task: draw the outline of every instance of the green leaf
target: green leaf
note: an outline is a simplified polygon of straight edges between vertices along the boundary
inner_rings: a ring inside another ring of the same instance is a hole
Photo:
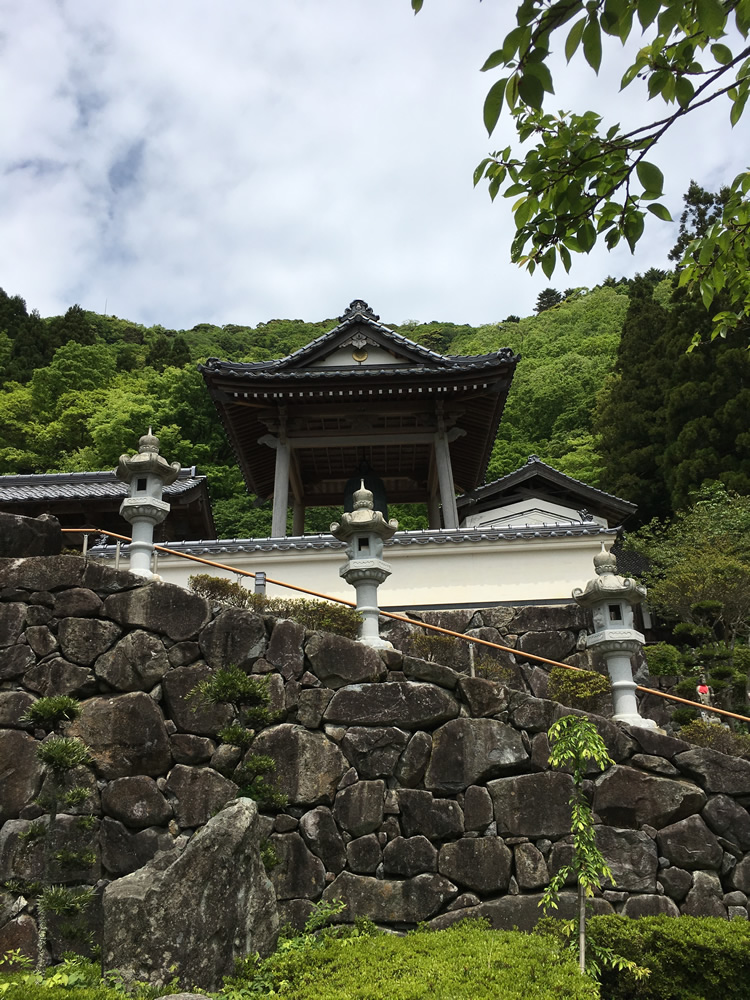
[[[589,65],[598,73],[601,64],[602,50],[600,26],[594,13],[590,18],[583,31],[582,35],[584,56]]]
[[[723,33],[726,22],[726,14],[723,6],[720,0],[696,0],[695,5],[697,18],[701,28],[711,37],[720,37]]]
[[[661,0],[638,0],[637,9],[637,13],[640,24],[644,30],[654,21],[661,7]]]
[[[658,196],[663,192],[664,179],[662,171],[655,165],[645,160],[640,160],[636,167],[636,172],[639,180],[643,187],[645,192],[650,195]]]
[[[730,113],[730,121],[732,126],[734,126],[743,114],[748,95],[747,90],[744,93],[740,94],[736,100],[733,103]]]
[[[411,5],[416,15],[422,8],[423,4],[423,0],[411,0]]]
[[[521,100],[526,104],[535,109],[541,109],[544,96],[544,87],[540,78],[532,73],[528,72],[519,80],[518,90]]]
[[[657,203],[648,206],[648,210],[658,218],[668,222],[673,221],[670,213],[664,205]]]
[[[683,76],[676,79],[676,96],[681,108],[686,108],[689,104],[694,94],[694,87],[692,83],[688,78]]]
[[[732,51],[725,45],[720,43],[711,44],[711,52],[717,62],[722,65],[725,65],[731,62],[733,57]]]
[[[490,55],[482,66],[480,71],[485,72],[500,65],[504,65],[506,61],[502,49],[496,50]]]
[[[565,44],[565,54],[569,63],[580,44],[584,28],[587,22],[587,18],[583,17],[573,25],[567,37]]]
[[[554,247],[550,247],[543,256],[541,262],[541,266],[544,273],[547,278],[550,278],[555,269],[556,261],[556,252]]]
[[[488,134],[491,135],[496,125],[502,109],[504,96],[507,82],[507,78],[503,78],[495,82],[489,91],[485,100],[483,113],[485,126],[488,130]]]

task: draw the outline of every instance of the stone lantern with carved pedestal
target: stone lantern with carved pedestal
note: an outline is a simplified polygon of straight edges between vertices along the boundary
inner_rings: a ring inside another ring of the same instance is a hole
[[[154,577],[150,567],[153,550],[153,528],[165,519],[170,510],[170,504],[162,499],[162,489],[176,481],[181,468],[179,461],[169,464],[159,453],[159,439],[150,431],[139,439],[139,452],[132,456],[121,454],[116,472],[117,477],[129,485],[129,496],[121,503],[120,514],[132,525],[132,541],[129,548],[131,573],[150,578]]]
[[[602,654],[606,662],[612,685],[614,720],[641,727],[657,728],[654,721],[640,716],[635,695],[636,687],[632,671],[631,656],[640,650],[645,640],[643,634],[634,629],[633,607],[646,597],[646,588],[637,584],[635,580],[617,575],[617,564],[615,555],[602,549],[594,558],[596,577],[588,582],[584,590],[575,588],[572,595],[578,604],[592,610],[595,631],[586,640],[587,647]]]
[[[333,523],[330,530],[334,537],[346,543],[348,560],[339,571],[344,580],[355,588],[357,610],[363,617],[358,641],[374,648],[392,648],[392,644],[379,636],[378,620],[379,616],[377,589],[392,572],[391,565],[382,559],[384,541],[392,537],[398,527],[398,522],[392,519],[387,522],[382,513],[373,508],[373,493],[366,488],[362,479],[360,489],[354,492],[352,513],[343,513],[341,523]]]

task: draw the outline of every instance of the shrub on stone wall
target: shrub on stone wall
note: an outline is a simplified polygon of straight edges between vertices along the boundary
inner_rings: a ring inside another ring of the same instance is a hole
[[[733,731],[717,722],[708,722],[696,719],[681,728],[678,734],[679,738],[699,746],[711,749],[733,756],[750,758],[750,735]]]
[[[610,682],[608,677],[593,671],[568,669],[561,667],[553,667],[549,674],[549,697],[566,705],[589,706],[598,696],[608,693],[610,689]]]

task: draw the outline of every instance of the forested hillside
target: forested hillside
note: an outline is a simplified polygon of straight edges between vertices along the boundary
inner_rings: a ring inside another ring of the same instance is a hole
[[[549,289],[540,295],[538,315],[477,327],[435,322],[384,323],[443,354],[481,354],[507,346],[522,355],[487,475],[489,480],[520,466],[532,452],[564,472],[641,504],[641,519],[671,513],[705,480],[717,479],[741,493],[750,493],[750,432],[747,427],[750,381],[747,351],[724,342],[685,356],[685,349],[701,317],[695,307],[673,299],[670,276],[655,271],[632,282],[610,280],[596,289],[574,289],[562,294]],[[163,454],[208,474],[218,530],[221,536],[266,535],[271,521],[267,505],[247,496],[225,437],[196,366],[210,356],[243,361],[285,356],[336,325],[336,318],[313,323],[296,320],[272,320],[254,327],[199,324],[187,331],[144,326],[71,307],[64,316],[42,318],[18,296],[0,292],[0,474],[113,468],[120,453],[132,450],[148,424],[161,436]],[[398,510],[404,527],[424,526],[419,510]],[[328,528],[329,511],[320,511],[320,529]]]

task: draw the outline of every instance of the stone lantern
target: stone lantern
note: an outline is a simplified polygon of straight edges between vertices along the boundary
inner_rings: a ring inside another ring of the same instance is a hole
[[[392,519],[387,522],[382,513],[374,508],[373,495],[361,479],[361,487],[353,493],[352,513],[343,513],[341,523],[332,523],[330,530],[334,537],[347,543],[348,560],[340,570],[340,576],[356,590],[356,609],[363,617],[358,641],[374,648],[392,648],[392,644],[379,636],[377,588],[392,574],[391,566],[382,559],[384,541],[392,537],[398,527],[398,522]]]
[[[121,503],[120,514],[132,525],[132,541],[130,545],[130,572],[150,579],[153,575],[150,568],[153,549],[153,528],[165,519],[170,510],[170,505],[162,499],[162,489],[176,480],[182,467],[179,462],[168,464],[165,458],[159,455],[159,439],[150,431],[140,438],[138,453],[132,456],[124,454],[120,456],[116,472],[117,478],[129,484],[129,496]]]
[[[637,584],[635,580],[617,575],[616,556],[603,548],[594,558],[596,577],[588,582],[584,590],[576,587],[571,594],[579,605],[592,610],[595,631],[586,640],[587,647],[602,654],[605,660],[612,684],[614,720],[646,728],[657,728],[654,721],[640,717],[635,695],[636,687],[632,672],[631,656],[642,648],[646,637],[634,629],[633,607],[646,597],[646,588]]]

